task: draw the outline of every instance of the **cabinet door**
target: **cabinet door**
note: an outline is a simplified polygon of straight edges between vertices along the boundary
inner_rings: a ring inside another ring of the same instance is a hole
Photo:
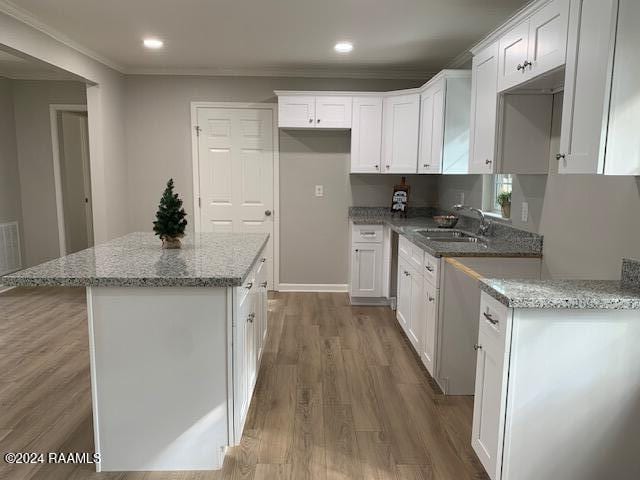
[[[498,90],[503,91],[519,84],[526,80],[524,63],[527,59],[528,51],[529,27],[529,21],[527,20],[515,27],[502,37],[499,42],[498,75]]]
[[[345,96],[316,96],[315,103],[315,124],[317,128],[326,128],[347,129],[351,128],[352,120],[352,98]]]
[[[353,109],[351,139],[351,173],[380,173],[382,140],[382,97],[355,97],[353,101]]]
[[[437,327],[438,305],[438,290],[430,283],[425,280],[422,298],[423,302],[423,310],[422,315],[423,327],[421,341],[421,346],[420,355],[423,362],[429,373],[433,376],[435,375],[435,359]]]
[[[419,354],[421,349],[421,344],[420,340],[423,335],[423,277],[414,271],[410,273],[411,292],[410,305],[410,313],[406,323],[408,327],[406,333],[416,352]]]
[[[608,116],[609,90],[617,14],[617,0],[582,0],[579,8],[571,14],[567,57],[562,126],[558,167],[558,173],[602,173],[604,162],[604,150]]]
[[[410,321],[411,307],[411,276],[410,269],[405,260],[399,258],[398,263],[397,299],[396,316],[401,326],[406,333],[408,329],[408,322]]]
[[[442,159],[444,127],[444,81],[439,81],[421,94],[420,119],[420,142],[418,168],[418,173],[429,173],[434,174],[441,173],[442,169]]]
[[[496,131],[497,125],[497,101],[498,97],[497,88],[499,46],[497,42],[473,57],[472,74],[471,136],[470,143],[471,156],[469,173],[476,174],[489,174],[494,172],[495,164]]]
[[[354,243],[352,247],[351,292],[351,297],[380,297],[382,294],[382,255],[383,245],[380,243]]]
[[[301,96],[293,95],[291,96],[282,96],[278,97],[278,126],[284,128],[315,128],[315,96]]]
[[[388,97],[384,99],[383,110],[383,156],[385,173],[417,173],[417,165],[419,126],[420,94],[415,94]]]
[[[246,391],[246,396],[245,409],[243,409],[243,416],[245,416],[249,407],[255,384],[257,373],[257,344],[256,319],[257,315],[256,311],[258,296],[258,287],[254,284],[248,296],[249,306],[250,313],[246,316],[245,335],[245,344],[244,349],[245,353],[246,379],[247,384]]]
[[[529,35],[527,61],[528,65],[526,72],[527,77],[532,78],[561,66],[566,62],[567,35],[569,10],[569,0],[553,0],[531,16],[529,23]]]
[[[234,313],[235,319],[233,348],[234,362],[233,368],[234,388],[234,432],[236,440],[239,443],[250,401],[250,397],[248,390],[246,339],[246,333],[248,321],[248,316],[251,312],[250,304],[251,302],[251,296],[243,291],[245,287],[243,286],[235,289],[236,309],[237,313]]]

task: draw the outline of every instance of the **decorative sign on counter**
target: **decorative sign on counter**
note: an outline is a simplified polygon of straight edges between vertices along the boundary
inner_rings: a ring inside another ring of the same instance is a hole
[[[398,214],[402,215],[405,217],[407,216],[407,212],[410,186],[406,184],[406,177],[402,177],[401,183],[394,186],[393,191],[391,211],[393,215]]]

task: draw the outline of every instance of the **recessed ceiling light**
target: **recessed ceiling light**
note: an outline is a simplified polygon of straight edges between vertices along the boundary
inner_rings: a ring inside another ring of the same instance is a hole
[[[155,38],[147,38],[143,40],[143,43],[146,48],[153,49],[159,49],[163,47],[163,41],[159,39]]]
[[[334,49],[336,52],[341,53],[348,53],[352,51],[353,49],[353,45],[351,42],[343,41],[344,42],[339,42],[335,44]]]

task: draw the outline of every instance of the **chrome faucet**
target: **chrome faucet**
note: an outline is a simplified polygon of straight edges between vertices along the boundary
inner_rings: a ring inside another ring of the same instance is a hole
[[[484,236],[488,233],[489,225],[486,220],[484,213],[479,209],[467,205],[457,204],[452,207],[452,210],[458,211],[459,210],[468,210],[477,213],[480,219],[480,223],[478,231],[478,235]]]

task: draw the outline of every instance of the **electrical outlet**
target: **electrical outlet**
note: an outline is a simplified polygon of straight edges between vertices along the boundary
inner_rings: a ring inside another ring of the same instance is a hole
[[[528,202],[523,202],[522,205],[521,218],[522,222],[527,222],[528,220]]]
[[[318,197],[323,197],[324,195],[324,190],[323,185],[315,185],[315,196]]]

